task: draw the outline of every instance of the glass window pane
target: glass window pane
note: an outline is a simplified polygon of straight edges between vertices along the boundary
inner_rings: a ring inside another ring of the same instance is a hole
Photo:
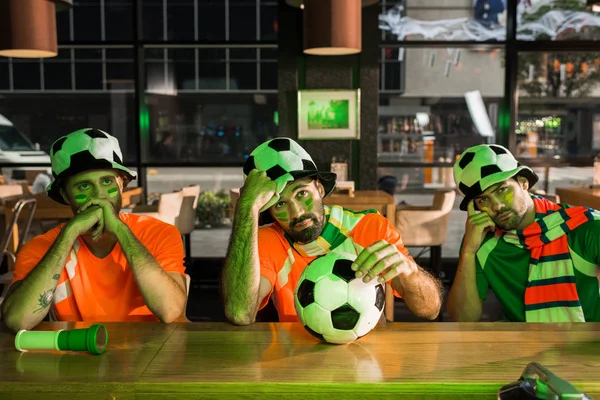
[[[385,62],[384,67],[383,74],[385,78],[384,85],[384,90],[395,91],[399,91],[403,88],[402,84],[404,83],[403,71],[400,63],[393,63]]]
[[[260,65],[261,70],[260,73],[260,89],[265,90],[277,90],[277,62],[262,62]]]
[[[527,1],[521,1],[518,7],[517,28],[517,39],[522,40],[600,40],[600,18],[597,13],[586,11],[586,0],[548,0],[542,3]]]
[[[37,90],[41,89],[40,68],[40,64],[38,59],[29,60],[25,59],[13,59],[13,71],[14,89],[17,90],[21,89],[26,90]]]
[[[125,89],[134,90],[134,72],[133,49],[129,48],[122,49],[106,49],[106,73],[107,89]]]
[[[76,88],[80,90],[99,90],[103,89],[102,66],[102,62],[75,62],[75,80]]]
[[[123,2],[105,2],[105,39],[108,41],[131,41],[133,38],[133,3],[129,1]]]
[[[57,12],[56,15],[57,39],[58,42],[67,42],[71,41],[70,34],[70,12],[62,11],[64,12]]]
[[[175,49],[173,50],[168,50],[169,58],[169,64],[172,68],[168,72],[174,76],[177,90],[178,89],[196,90],[196,86],[195,49]]]
[[[409,40],[488,41],[493,40],[504,41],[506,37],[506,13],[505,0],[479,0],[455,2],[439,1],[396,0],[381,2],[380,27],[383,31],[384,40]]]
[[[10,88],[9,77],[9,62],[8,58],[6,58],[2,57],[1,59],[0,57],[0,90],[7,90]]]
[[[231,62],[230,65],[230,90],[249,90],[257,88],[257,80],[256,63],[252,63],[248,62],[244,63],[235,63]]]
[[[250,48],[244,48],[240,49],[236,48],[231,48],[229,51],[229,59],[232,61],[255,61],[257,58],[257,50]]]
[[[44,80],[45,90],[68,90],[72,89],[72,79],[71,81],[72,71],[70,61],[54,62],[44,60]]]
[[[382,93],[380,97],[378,139],[379,161],[404,162],[452,162],[458,154],[473,145],[483,143],[494,143],[498,122],[498,108],[504,93],[504,67],[502,50],[497,49],[481,51],[453,48],[446,49],[434,48],[406,48],[403,61],[404,77],[402,96]],[[397,62],[385,62],[385,77],[382,77],[386,89],[397,85],[390,76],[398,77],[401,64]],[[431,171],[421,176],[419,184],[424,188],[452,184],[443,177],[437,179]],[[472,115],[470,110],[475,101],[470,96],[468,105],[464,94],[479,91],[486,115]]]
[[[194,40],[194,25],[195,21],[194,14],[194,0],[179,0],[176,2],[171,2],[167,3],[167,13],[168,17],[167,22],[168,40]]]
[[[277,94],[264,95],[244,94],[199,94],[183,93],[176,96],[164,96],[157,94],[148,93],[146,99],[149,109],[150,142],[144,145],[148,161],[176,162],[180,163],[193,162],[211,162],[218,163],[231,162],[242,163],[256,145],[277,135],[277,128],[274,117],[277,106]]]
[[[278,23],[278,19],[277,2],[269,2],[273,5],[261,5],[260,12],[260,39],[264,41],[273,41],[277,40]]]
[[[198,2],[198,24],[199,40],[214,41],[225,40],[225,2],[221,0],[205,0]]]
[[[142,11],[143,19],[143,24],[144,38],[148,40],[164,40],[163,31],[163,18],[164,14],[163,9],[163,0],[144,0]]]
[[[256,0],[231,0],[229,3],[229,41],[246,41],[257,40],[256,23]]]
[[[596,58],[597,53],[585,52],[561,52],[539,53],[520,53],[518,68],[519,77],[518,81],[519,107],[516,132],[517,136],[517,153],[523,157],[555,157],[589,156],[600,152],[600,116],[598,111],[600,103],[600,57]]]
[[[75,41],[97,41],[101,40],[101,9],[99,0],[90,0],[86,2],[75,2],[72,10],[73,14],[74,36]]]
[[[199,62],[198,67],[199,84],[199,89],[206,90],[214,89],[215,90],[222,90],[226,89],[226,74],[225,49],[197,49]]]
[[[55,140],[64,135],[84,127],[94,127],[103,130],[118,138],[126,163],[135,163],[135,151],[133,131],[134,122],[138,119],[134,118],[134,103],[133,94],[109,93],[84,94],[80,93],[50,94],[20,94],[16,93],[0,98],[0,113],[13,122],[16,128],[26,136],[34,143],[39,143],[42,151],[49,153],[51,145]]]
[[[278,60],[278,56],[277,49],[260,49],[260,56],[261,60],[276,61]]]

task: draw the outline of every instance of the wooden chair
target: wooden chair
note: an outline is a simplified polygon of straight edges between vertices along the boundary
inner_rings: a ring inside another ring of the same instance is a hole
[[[23,185],[9,184],[11,185],[0,185],[0,199],[4,202],[3,198],[4,199],[9,198],[13,198],[17,196],[20,196],[24,194]],[[26,191],[25,194],[27,194]]]
[[[193,204],[197,204],[197,196],[183,196],[183,197],[179,213],[175,219],[174,224],[178,229],[184,240],[186,260],[191,261],[191,233],[194,231],[196,223],[196,210]]]
[[[143,198],[143,187],[134,187],[123,191],[122,196],[122,208],[130,207],[135,205],[144,203]]]
[[[453,189],[440,189],[435,192],[432,204],[431,206],[406,206],[398,205],[396,211],[396,228],[400,233],[405,246],[408,247],[430,247],[430,256],[433,272],[436,277],[440,277],[441,271],[441,251],[442,245],[446,240],[449,223],[450,213],[453,209],[456,193]],[[441,320],[441,313],[437,320]]]
[[[164,193],[160,195],[158,204],[154,205],[142,205],[144,204],[137,205],[132,209],[132,213],[145,215],[153,217],[170,224],[175,225],[175,221],[180,212],[183,199],[182,192],[180,191],[169,193]]]
[[[0,264],[6,255],[11,259],[8,263],[8,271],[0,276],[0,283],[3,287],[0,297],[0,303],[1,305],[7,293],[10,283],[14,277],[13,273],[13,269],[16,258],[16,254],[20,249],[24,243],[36,210],[37,202],[35,198],[22,198],[17,201],[13,209],[9,223],[0,244]],[[20,238],[18,240],[18,246],[15,252],[9,250],[9,245],[13,236],[19,236],[18,232],[16,229],[19,219],[22,215],[26,220],[20,231]]]

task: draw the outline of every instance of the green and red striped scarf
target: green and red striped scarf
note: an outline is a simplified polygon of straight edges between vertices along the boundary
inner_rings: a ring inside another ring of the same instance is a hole
[[[527,286],[525,291],[524,302],[526,322],[585,322],[584,316],[575,283],[574,266],[568,245],[567,234],[579,226],[589,221],[600,218],[600,214],[595,210],[582,206],[566,208],[538,196],[532,196],[536,212],[536,221],[524,229],[501,232],[505,241],[516,246],[528,249],[531,253]]]

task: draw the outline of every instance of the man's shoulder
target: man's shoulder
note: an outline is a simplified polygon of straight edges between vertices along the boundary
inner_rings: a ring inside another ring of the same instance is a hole
[[[129,228],[134,235],[141,241],[145,243],[149,240],[157,239],[164,239],[167,237],[173,238],[175,237],[180,238],[179,230],[173,225],[162,221],[153,217],[131,213],[120,214],[121,219]]]
[[[23,248],[19,251],[26,253],[30,251],[37,252],[46,252],[52,245],[57,238],[63,228],[64,224],[60,224],[59,226],[55,227],[44,233],[36,236],[23,245]]]
[[[141,230],[146,229],[160,229],[177,228],[172,225],[160,220],[153,217],[147,216],[142,214],[128,213],[121,213],[120,216],[121,220],[131,229]]]
[[[259,241],[264,240],[284,238],[283,231],[274,222],[270,224],[261,226],[258,229],[258,237]]]

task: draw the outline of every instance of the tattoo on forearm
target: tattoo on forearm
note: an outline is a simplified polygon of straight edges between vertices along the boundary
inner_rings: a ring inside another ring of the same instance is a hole
[[[60,278],[60,274],[58,273],[56,274],[54,274],[53,277],[54,280],[58,280]]]
[[[40,308],[34,311],[35,312],[41,311],[46,309],[52,303],[54,291],[53,289],[50,289],[40,295],[38,301]]]

